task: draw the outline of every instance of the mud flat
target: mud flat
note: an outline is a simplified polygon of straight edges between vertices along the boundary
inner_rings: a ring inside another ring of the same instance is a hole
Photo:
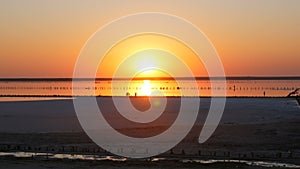
[[[198,117],[193,128],[184,140],[171,150],[157,157],[160,158],[168,159],[217,160],[234,160],[267,161],[299,165],[300,157],[300,109],[296,100],[291,98],[227,98],[226,106],[220,124],[215,132],[209,140],[202,144],[198,144],[198,137],[206,118],[210,100],[209,98],[201,98],[201,103]],[[97,146],[93,142],[83,131],[77,119],[73,106],[72,100],[49,100],[47,101],[31,101],[9,102],[0,102],[0,152],[24,152],[62,154],[68,154],[99,155],[104,157],[113,155]],[[60,168],[79,168],[84,166],[110,168],[118,168],[119,162],[106,161],[106,162],[77,161],[73,163],[68,160],[39,158],[34,160],[30,158],[17,158],[9,156],[3,156],[1,162],[1,167],[6,166],[5,168],[17,168],[21,166],[24,168],[45,168],[53,166],[57,166]],[[218,168],[227,167],[231,168],[235,165],[239,165],[239,168],[255,168],[255,166],[232,162],[228,163],[215,163],[209,166],[195,162],[191,163],[179,163],[172,161],[161,161],[158,163],[144,161],[135,163],[126,161],[125,168],[143,168],[138,165],[147,164],[144,168],[164,168],[169,165],[173,168],[191,168],[196,167],[211,168]],[[122,128],[118,130],[125,130],[132,133],[143,133],[152,132],[156,130],[161,130],[166,127],[162,124],[158,124],[150,127],[130,128]],[[179,98],[170,98],[170,104],[176,104]],[[97,98],[103,101],[110,98]],[[113,119],[117,122],[121,120],[117,118]],[[47,159],[47,164],[42,161]],[[174,115],[170,114],[170,118]]]

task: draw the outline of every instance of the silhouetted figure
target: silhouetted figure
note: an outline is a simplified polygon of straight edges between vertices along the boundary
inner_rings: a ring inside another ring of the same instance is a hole
[[[266,95],[266,92],[264,90],[263,94],[265,98]]]
[[[291,92],[289,93],[287,97],[295,96],[299,96],[300,95],[299,91],[300,93],[300,88],[295,89],[293,92]]]
[[[290,93],[289,93],[287,97],[296,97],[296,99],[300,107],[300,88],[297,88],[297,89]]]

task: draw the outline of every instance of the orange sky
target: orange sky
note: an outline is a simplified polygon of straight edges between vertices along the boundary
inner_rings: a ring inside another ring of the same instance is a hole
[[[284,75],[293,76],[300,76],[300,18],[300,1],[294,0],[254,0],[244,1],[234,0],[224,1],[220,0],[211,2],[207,1],[148,1],[76,1],[72,0],[58,1],[46,1],[30,0],[26,1],[8,0],[2,0],[0,4],[0,77],[72,77],[74,66],[80,50],[91,35],[103,25],[122,16],[139,12],[164,12],[179,16],[186,19],[194,24],[205,33],[214,45],[219,54],[224,66],[227,76],[278,76]],[[202,75],[201,71],[195,75]]]
[[[143,34],[126,38],[126,39],[118,43],[108,52],[99,66],[97,74],[98,77],[110,77],[114,76],[123,77],[131,77],[131,75],[136,74],[139,76],[146,76],[148,77],[163,76],[167,75],[157,75],[157,73],[152,74],[149,72],[161,72],[161,69],[165,69],[166,73],[172,73],[179,77],[187,76],[187,73],[178,68],[185,66],[180,63],[185,63],[190,70],[195,74],[200,74],[207,77],[207,73],[201,61],[193,51],[187,46],[183,44],[179,41],[175,39],[166,36],[155,34]],[[177,62],[173,60],[172,56],[180,59],[183,62]],[[145,68],[149,73],[143,73]],[[165,54],[170,52],[170,55]],[[137,73],[143,74],[139,75]],[[160,70],[155,69],[159,68]]]

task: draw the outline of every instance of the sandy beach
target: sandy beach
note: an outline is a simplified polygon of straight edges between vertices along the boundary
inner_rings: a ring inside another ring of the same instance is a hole
[[[292,98],[227,98],[225,110],[219,126],[215,132],[209,140],[202,144],[197,143],[198,137],[204,123],[210,103],[210,98],[201,98],[201,104],[197,120],[195,125],[185,139],[170,151],[160,155],[160,157],[167,158],[192,159],[224,159],[257,160],[278,162],[282,162],[300,165],[300,109],[296,100]],[[0,152],[41,152],[58,153],[79,154],[112,155],[98,147],[83,131],[77,119],[73,106],[72,100],[49,100],[45,101],[0,102]],[[4,159],[0,162],[7,168],[17,168],[21,166],[24,168],[45,168],[53,166],[62,166],[59,168],[74,168],[87,165],[92,169],[94,162],[77,162],[70,164],[64,161],[51,160],[45,164],[39,160],[28,160],[3,157],[0,158]],[[124,128],[119,130],[136,133],[150,132],[154,130],[161,130],[165,127],[161,124],[148,128]],[[168,168],[190,168],[203,167],[202,164],[189,164],[175,163],[171,162],[174,166]],[[118,163],[106,163],[96,162],[95,166],[106,168],[119,168]],[[160,162],[159,164],[149,164],[149,168],[165,168],[164,165],[168,166],[170,162]],[[251,168],[255,166],[228,163],[221,168],[226,167],[231,168],[235,165],[242,165],[238,168]],[[132,163],[125,168],[142,168],[137,164]],[[219,168],[218,163],[211,166],[204,166],[205,168]],[[171,98],[170,103],[172,104],[176,103],[178,98]],[[121,120],[117,117],[112,117],[117,124]],[[106,97],[100,98],[101,103],[106,101]],[[173,114],[169,114],[167,118],[172,118]]]

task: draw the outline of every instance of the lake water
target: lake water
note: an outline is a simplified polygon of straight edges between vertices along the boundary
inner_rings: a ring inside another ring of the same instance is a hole
[[[131,80],[121,79],[113,81],[109,80],[98,79],[94,81],[88,79],[75,81],[72,86],[72,79],[4,79],[0,80],[0,96],[7,99],[13,97],[39,97],[69,97],[74,96],[74,91],[77,96],[127,96],[125,95],[138,96],[160,95],[169,96],[201,96],[206,97],[212,96],[212,90],[224,92],[219,96],[236,97],[285,97],[291,92],[300,87],[300,78],[234,78],[226,81],[226,86],[223,85],[220,80],[216,79],[215,80],[201,79],[196,80],[196,85],[190,79],[182,79],[178,81],[170,79],[147,79]]]
[[[291,92],[300,87],[300,78],[285,78],[281,79],[259,78],[255,79],[239,78],[226,80],[226,86],[220,85],[220,80],[213,80],[197,79],[197,88],[192,84],[191,80],[183,79],[178,82],[171,80],[162,80],[152,79],[134,80],[129,83],[125,80],[118,80],[113,82],[110,80],[98,80],[94,81],[86,80],[77,80],[74,88],[71,79],[43,79],[35,80],[13,79],[0,81],[0,100],[4,101],[52,99],[71,99],[74,89],[80,96],[88,96],[93,95],[98,96],[118,96],[135,95],[140,96],[147,95],[153,91],[161,91],[164,95],[171,96],[180,96],[183,90],[192,96],[199,91],[199,96],[211,96],[211,90],[226,91],[226,96],[231,97],[272,97],[285,97]],[[297,123],[289,123],[299,119],[299,110],[294,100],[282,98],[270,99],[260,98],[256,99],[250,98],[229,98],[226,104],[227,107],[222,118],[221,124],[228,125],[234,125],[241,124],[228,135],[224,135],[219,139],[222,146],[225,139],[231,138],[235,133],[234,131],[241,131],[236,134],[246,133],[245,135],[241,135],[241,139],[233,138],[228,142],[232,145],[238,145],[244,142],[243,138],[247,138],[247,141],[241,149],[249,148],[247,152],[260,150],[260,145],[266,145],[266,141],[259,139],[272,137],[273,142],[267,142],[269,147],[273,146],[270,151],[286,149],[285,146],[290,145],[293,147],[292,151],[297,150],[297,146],[296,142],[286,142],[298,136]],[[2,113],[1,129],[6,132],[14,131],[23,132],[49,132],[65,130],[73,131],[76,126],[81,129],[76,118],[71,100],[60,102],[28,102],[1,103]],[[183,163],[217,163],[221,161],[231,163],[244,163],[248,165],[273,167],[292,168],[299,168],[299,165],[275,162],[260,161],[230,160],[182,160]],[[91,156],[87,155],[61,154],[52,154],[48,158],[61,159],[79,159],[106,160],[106,157]],[[10,155],[23,157],[37,155],[35,152],[31,153],[25,152],[0,152],[0,156]],[[254,131],[269,131],[260,135],[248,133],[248,127],[253,124],[258,125],[250,129]],[[206,109],[205,102],[211,98],[205,98],[201,101],[204,105],[203,109]],[[238,147],[226,147],[226,149],[234,150],[238,150]],[[280,134],[273,135],[273,130]],[[109,159],[118,159],[117,157],[109,157]],[[237,142],[231,144],[233,139]],[[98,99],[108,99],[104,97],[102,97]],[[204,117],[204,112],[203,115],[197,117]],[[228,129],[227,131],[221,134],[228,133]],[[267,135],[270,130],[271,134]],[[215,89],[211,87],[215,85]]]

